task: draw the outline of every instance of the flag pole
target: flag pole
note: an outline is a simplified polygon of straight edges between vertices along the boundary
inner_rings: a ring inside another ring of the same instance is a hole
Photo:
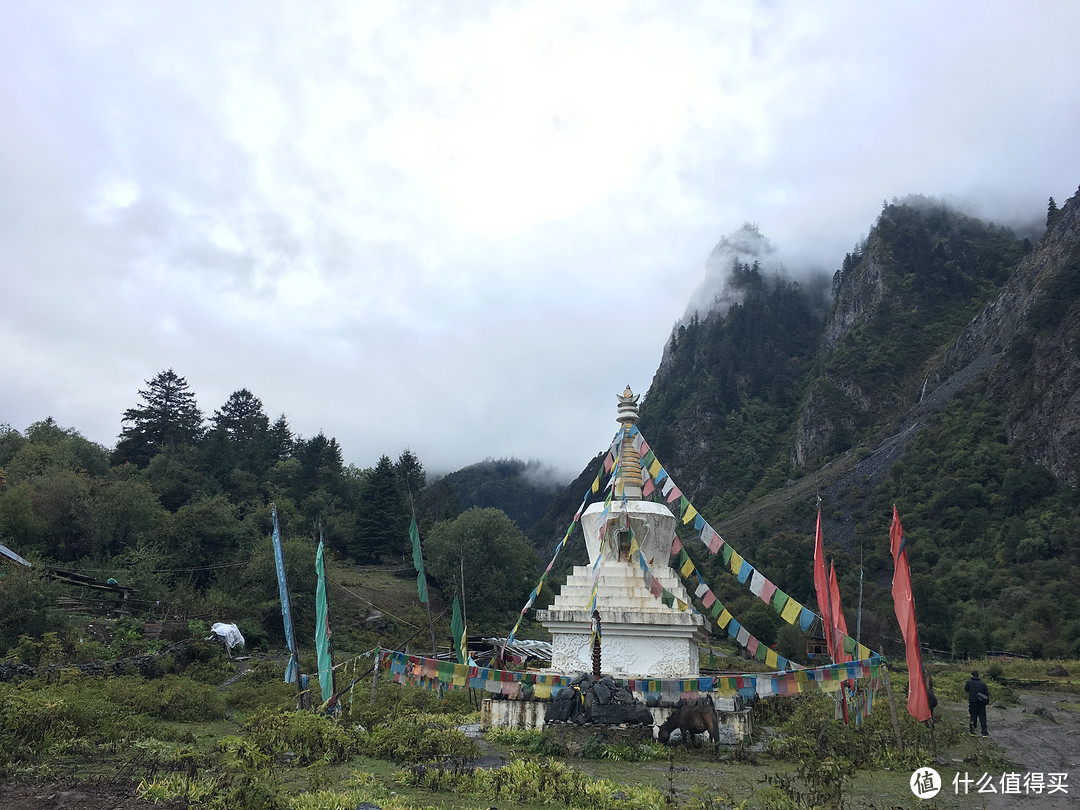
[[[462,618],[464,627],[463,642],[463,650],[466,664],[468,663],[467,630],[468,626],[466,600],[465,597],[464,574],[463,555],[460,559],[461,573]]]
[[[898,750],[901,755],[904,751],[904,747],[899,724],[897,710],[890,678],[888,666],[883,663],[881,667],[881,671],[885,687],[890,710],[890,715]]]
[[[863,553],[863,549],[860,544],[860,569],[859,592],[859,599],[857,617],[856,642],[861,644],[861,626],[862,616],[863,594],[863,578],[864,574]]]
[[[437,646],[431,610],[430,597],[426,602],[430,633],[432,645],[432,657],[437,659]],[[426,588],[426,574],[425,576],[425,590]]]

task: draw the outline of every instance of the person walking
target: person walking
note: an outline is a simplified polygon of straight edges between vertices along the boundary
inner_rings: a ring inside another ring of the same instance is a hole
[[[989,702],[989,691],[985,682],[980,679],[978,670],[972,672],[971,677],[965,684],[965,690],[968,696],[970,721],[969,726],[969,736],[976,736],[976,724],[981,725],[981,733],[983,737],[988,737],[986,712],[986,708]]]

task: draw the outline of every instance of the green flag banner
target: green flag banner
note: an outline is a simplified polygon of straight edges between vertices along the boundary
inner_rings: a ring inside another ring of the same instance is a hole
[[[458,663],[462,664],[466,663],[465,645],[465,626],[463,620],[458,598],[455,596],[452,608],[451,633],[453,637],[453,643]]]
[[[317,551],[316,562],[317,583],[316,600],[316,648],[320,688],[324,704],[333,694],[332,645],[328,614],[327,591],[324,564],[324,545],[321,537]]]
[[[417,572],[417,580],[418,598],[422,603],[426,603],[428,599],[426,585],[426,580],[423,562],[420,540],[414,514],[410,523],[409,534],[412,544],[413,560],[415,569]]]

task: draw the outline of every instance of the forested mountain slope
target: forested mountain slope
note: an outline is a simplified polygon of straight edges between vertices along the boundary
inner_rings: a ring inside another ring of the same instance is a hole
[[[889,587],[892,574],[887,535],[894,502],[905,522],[923,642],[934,649],[963,654],[997,648],[1044,655],[1079,653],[1080,511],[1075,486],[1080,463],[1077,342],[1080,337],[1080,196],[1058,208],[1051,203],[1045,235],[1034,245],[1004,228],[969,217],[920,197],[886,206],[864,242],[844,259],[834,278],[831,307],[813,295],[814,284],[799,285],[759,267],[734,262],[729,285],[741,294],[730,309],[690,321],[674,333],[642,406],[641,428],[659,459],[702,515],[761,570],[796,597],[811,602],[810,564],[817,497],[821,497],[827,554],[835,557],[850,628],[855,629],[860,557],[865,560],[863,638],[880,649],[897,650]],[[762,603],[746,593],[698,543],[687,546],[719,596],[755,634],[795,652],[801,643]]]

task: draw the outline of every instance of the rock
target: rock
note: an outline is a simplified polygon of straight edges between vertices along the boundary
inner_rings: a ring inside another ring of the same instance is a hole
[[[602,681],[593,684],[592,692],[595,696],[599,704],[605,705],[611,702],[612,698],[612,691],[610,687]]]
[[[1062,665],[1054,665],[1048,669],[1046,675],[1054,677],[1068,677],[1069,673]]]

